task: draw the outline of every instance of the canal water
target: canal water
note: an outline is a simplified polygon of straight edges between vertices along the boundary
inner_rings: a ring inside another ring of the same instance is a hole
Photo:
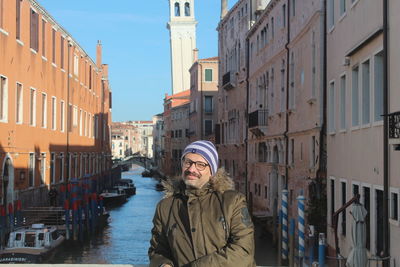
[[[51,263],[79,264],[132,264],[136,265],[149,264],[147,253],[151,236],[152,220],[156,205],[164,194],[155,190],[156,180],[151,178],[143,178],[141,175],[143,168],[134,165],[132,169],[122,173],[122,178],[128,178],[133,180],[137,188],[136,195],[129,198],[128,202],[118,207],[109,210],[110,214],[110,221],[109,225],[105,227],[101,233],[82,244],[66,245],[61,249],[57,253]]]
[[[110,223],[98,234],[82,244],[66,244],[57,253],[50,263],[61,264],[122,264],[145,265],[149,263],[147,253],[151,236],[152,220],[156,205],[163,196],[163,192],[156,191],[155,188],[157,181],[151,178],[144,178],[140,175],[144,169],[133,164],[133,168],[126,172],[122,172],[122,178],[128,178],[133,180],[136,186],[136,195],[129,198],[128,202],[116,208],[109,210],[110,214]],[[260,226],[256,226],[255,239],[256,247],[255,256],[257,265],[262,266],[277,266],[277,252],[276,248],[272,247],[272,237],[264,231]]]

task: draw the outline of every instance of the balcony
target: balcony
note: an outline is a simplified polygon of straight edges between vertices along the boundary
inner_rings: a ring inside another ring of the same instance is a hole
[[[266,135],[267,128],[268,124],[268,111],[267,109],[263,109],[261,110],[257,110],[249,114],[249,130],[258,137]]]
[[[230,90],[236,87],[236,77],[233,72],[228,72],[223,75],[222,84],[222,88],[226,90]]]

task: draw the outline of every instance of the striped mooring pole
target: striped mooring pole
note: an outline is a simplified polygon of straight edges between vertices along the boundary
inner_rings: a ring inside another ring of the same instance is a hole
[[[298,204],[298,224],[299,252],[299,258],[301,263],[305,255],[305,232],[304,234],[305,229],[305,225],[304,212],[305,208],[304,204],[305,196],[304,198],[302,191],[298,197],[297,196]]]
[[[288,189],[287,191],[286,189],[282,191],[282,201],[281,205],[282,213],[282,251],[281,256],[282,254],[282,259],[287,260],[288,258]]]

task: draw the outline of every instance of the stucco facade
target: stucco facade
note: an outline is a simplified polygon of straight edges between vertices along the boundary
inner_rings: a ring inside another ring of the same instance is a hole
[[[66,31],[34,0],[16,1],[2,1],[3,5],[0,28],[0,72],[1,82],[0,155],[2,182],[2,205],[20,199],[23,206],[41,204],[47,200],[46,185],[64,182],[71,178],[79,178],[85,175],[100,177],[111,167],[110,125],[111,121],[111,92],[108,80],[108,66],[102,63],[100,42],[98,43],[96,61],[92,60],[75,39]]]
[[[218,81],[218,121],[216,133],[216,145],[218,150],[220,161],[219,165],[225,168],[230,175],[234,180],[236,189],[246,194],[246,148],[245,144],[246,132],[246,101],[247,97],[246,70],[246,35],[250,27],[251,19],[251,8],[250,1],[244,0],[240,0],[228,11],[222,9],[222,14],[227,14],[222,16],[218,26],[218,56],[219,60]]]
[[[214,141],[215,133],[215,125],[217,122],[217,110],[218,78],[218,58],[214,57],[215,58],[199,59],[194,63],[190,70],[191,79],[190,96],[189,131],[189,138],[190,142],[198,140],[207,140]]]
[[[328,179],[327,183],[328,209],[328,244],[334,249],[334,235],[331,222],[332,214],[357,193],[361,196],[360,200],[368,212],[366,220],[367,232],[367,247],[370,255],[380,255],[382,250],[383,196],[383,118],[383,100],[382,96],[383,88],[383,51],[382,17],[383,7],[381,1],[348,1],[345,8],[327,4],[327,59],[328,63],[327,74],[328,142]],[[352,245],[351,236],[351,229],[352,217],[348,208],[345,213],[340,214],[338,228],[339,246],[343,255],[347,256]]]

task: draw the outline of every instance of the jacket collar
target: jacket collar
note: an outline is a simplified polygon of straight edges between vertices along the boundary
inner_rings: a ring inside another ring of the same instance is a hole
[[[224,168],[220,168],[214,176],[212,176],[208,184],[206,184],[203,188],[199,189],[187,189],[182,177],[174,178],[169,178],[165,181],[162,182],[165,188],[165,198],[175,195],[184,195],[188,196],[192,195],[197,196],[201,196],[209,192],[213,192],[213,191],[222,193],[225,191],[234,189],[234,185],[232,179],[228,175]]]

